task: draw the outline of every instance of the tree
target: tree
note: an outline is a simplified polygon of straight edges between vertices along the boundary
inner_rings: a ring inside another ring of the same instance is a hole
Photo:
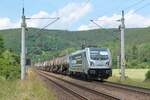
[[[144,75],[146,76],[146,80],[150,80],[150,70]]]
[[[4,44],[3,39],[0,35],[0,55],[4,50]]]
[[[7,80],[12,79],[16,79],[20,77],[20,73],[19,60],[18,62],[19,57],[13,53],[7,50],[4,52],[3,52],[0,58],[0,76],[1,76],[5,79]]]
[[[132,49],[132,53],[133,59],[137,59],[138,55],[138,49],[136,45],[133,45]]]
[[[63,50],[59,53],[59,56],[64,56],[71,53],[75,51],[75,48],[67,48]]]

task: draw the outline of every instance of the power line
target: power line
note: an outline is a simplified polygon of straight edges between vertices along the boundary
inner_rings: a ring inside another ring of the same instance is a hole
[[[116,11],[117,13],[122,11],[123,10],[127,10],[131,8],[136,6],[145,1],[146,0],[140,0],[132,4],[127,7],[120,9],[122,10],[118,9],[120,10],[117,9]],[[110,15],[110,11],[105,13],[106,16],[106,13],[109,13]]]
[[[138,5],[144,1],[146,0],[139,0],[139,1],[129,6],[124,9],[125,10],[129,9],[137,5]],[[148,6],[149,4],[150,6],[150,2],[146,4],[139,8],[138,8],[134,11],[132,12],[134,13]],[[91,20],[94,24],[101,28],[103,27],[101,26],[95,22],[93,21],[108,21],[105,19],[99,19],[101,20],[97,19],[96,20],[92,21],[94,20]],[[111,19],[113,20],[107,20],[110,21],[121,21],[119,20]]]
[[[44,27],[37,31],[32,34],[36,34],[37,36],[35,37],[38,37],[42,34],[38,34],[47,27],[51,25],[56,22],[56,21],[60,19],[59,17],[56,18],[54,18],[56,19],[44,26]],[[38,39],[35,39],[36,42]]]
[[[150,5],[150,2],[146,4],[139,8],[138,8],[134,11],[133,12],[135,13],[144,8]]]
[[[138,5],[144,1],[146,0],[141,0],[137,2],[123,9],[126,10]]]
[[[56,19],[56,17],[52,18],[47,18],[49,17],[45,18],[27,18],[29,17],[25,18],[29,20],[32,19],[36,19],[34,20],[38,19],[36,20],[41,19]]]
[[[111,12],[115,11],[117,13],[121,12],[122,10],[126,10],[136,6],[143,2],[146,0],[140,0],[124,8],[124,7],[122,7],[122,4],[121,7],[118,7],[122,9],[119,9],[117,8],[116,10],[115,9],[111,11]],[[109,12],[104,13],[106,15],[107,13],[110,14],[110,9]],[[121,7],[122,7],[122,8]]]
[[[106,29],[104,28],[93,20],[90,20],[91,22],[100,28],[104,30],[109,33],[111,33]],[[116,39],[121,40],[119,38],[112,34],[112,36]],[[113,30],[112,33],[116,33],[116,30]]]
[[[150,6],[150,2],[146,4],[139,8],[137,8],[137,9],[132,12],[135,13],[144,8],[148,6],[149,4]],[[126,8],[126,10],[139,4],[144,1],[146,0],[141,0],[137,2]],[[93,23],[99,27],[101,27],[101,28],[103,27],[93,21]],[[94,21],[108,21],[104,19],[102,19],[98,20],[100,19]],[[109,21],[118,21],[120,20],[107,20]]]
[[[118,21],[117,19],[115,20],[116,19],[112,20],[106,19],[108,20],[104,19],[96,19],[93,21]]]
[[[38,33],[45,29],[47,27],[51,25],[60,19],[60,17],[56,17],[58,18],[26,18],[29,19],[56,19],[54,20],[51,22],[50,22],[42,28],[36,32],[33,33]]]
[[[42,28],[38,31],[35,33],[38,33],[45,29],[47,27],[51,25],[56,22],[56,21],[60,19],[58,16],[56,19],[55,17],[55,20],[49,23]]]
[[[60,19],[58,16],[57,18],[54,18],[56,19],[44,26],[44,27],[37,31],[32,34],[36,34],[36,37],[39,37],[41,34],[38,34],[47,27],[51,25],[56,22],[56,21]],[[35,41],[39,40],[36,38]],[[32,53],[34,52],[33,50]],[[38,19],[37,17],[36,19]],[[52,19],[54,19],[53,17]],[[42,19],[43,19],[43,18],[42,17]],[[45,19],[45,18],[44,17],[44,19]],[[48,17],[48,19],[49,19],[49,18]],[[39,47],[39,46],[38,45],[38,47]]]
[[[104,29],[103,28],[103,27],[95,22],[95,20],[90,20],[90,21],[100,28]]]

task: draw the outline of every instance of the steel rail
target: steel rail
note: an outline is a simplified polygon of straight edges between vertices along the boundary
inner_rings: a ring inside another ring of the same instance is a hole
[[[91,89],[84,86],[82,86],[78,84],[65,80],[61,78],[57,77],[53,75],[51,75],[44,71],[39,71],[47,75],[55,78],[56,79],[61,80],[67,83],[75,86],[83,89],[90,92],[91,93],[95,94],[100,96],[100,95],[108,99],[113,100],[121,100],[121,98],[117,97],[107,93],[108,94],[106,94],[102,92]]]
[[[113,82],[107,81],[103,81],[105,82],[101,84],[113,87],[118,88],[119,88],[131,91],[136,92],[142,93],[148,95],[150,95],[150,89],[140,87],[134,86],[123,84]],[[97,83],[97,82],[96,81],[96,83]]]
[[[46,75],[42,74],[44,73],[38,72],[40,75],[44,77],[58,86],[67,92],[73,95],[81,100],[90,100],[86,97],[81,95],[75,91],[70,88],[66,88],[66,87],[56,82]]]

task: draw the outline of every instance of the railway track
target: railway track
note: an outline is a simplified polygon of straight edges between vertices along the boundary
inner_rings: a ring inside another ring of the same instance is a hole
[[[150,97],[150,89],[140,87],[128,85],[117,83],[106,81],[102,84],[104,85],[116,88],[118,88],[130,91],[141,93],[147,95],[149,95]]]
[[[66,88],[66,87],[61,85],[50,78],[46,75],[42,74],[44,73],[38,73],[53,83],[61,88],[65,91],[71,94],[80,100],[88,100],[88,98],[87,98],[83,96],[82,96],[73,90],[71,89]]]
[[[76,97],[80,100],[120,100],[120,98],[118,97],[113,96],[110,94],[106,94],[102,92],[97,91],[83,86],[69,81],[63,79],[52,75],[47,73],[47,72],[42,71],[38,71],[39,74],[52,82],[66,91],[70,93]]]

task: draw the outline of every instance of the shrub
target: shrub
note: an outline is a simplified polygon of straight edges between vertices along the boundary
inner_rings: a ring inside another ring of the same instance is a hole
[[[146,75],[146,80],[150,80],[150,70],[146,73],[145,77]]]
[[[4,50],[4,42],[2,37],[0,35],[0,56],[1,54]]]
[[[19,62],[18,61],[19,57],[13,53],[7,50],[6,51],[2,53],[2,57],[0,57],[0,76],[7,80],[18,79],[20,76],[20,71]]]

